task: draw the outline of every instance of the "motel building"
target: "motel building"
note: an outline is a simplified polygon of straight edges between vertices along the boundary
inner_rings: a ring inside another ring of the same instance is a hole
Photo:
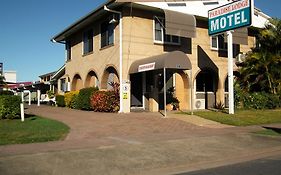
[[[65,64],[60,71],[55,74],[58,93],[78,90],[82,88],[96,86],[102,90],[110,90],[109,82],[120,82],[120,112],[129,112],[135,109],[157,112],[164,109],[164,91],[168,89],[174,89],[174,94],[180,102],[178,107],[182,110],[201,109],[212,108],[217,101],[228,105],[228,74],[227,45],[226,34],[222,33],[212,36],[208,35],[208,11],[231,2],[227,0],[201,1],[175,1],[168,2],[161,0],[150,2],[146,0],[108,0],[102,5],[52,38],[53,42],[64,44],[66,53]],[[263,28],[269,17],[260,10],[255,8],[251,26],[234,30],[233,35],[233,57],[235,62],[240,61],[247,52],[256,45],[255,37],[259,28]],[[235,13],[231,16],[218,20],[213,20],[211,28],[215,29],[221,25],[227,25],[231,22],[238,23],[242,20],[246,20],[243,13]],[[212,13],[213,18],[231,9],[235,11],[235,7],[228,8]],[[238,69],[234,63],[234,75]],[[243,3],[249,3],[249,0],[243,0]]]

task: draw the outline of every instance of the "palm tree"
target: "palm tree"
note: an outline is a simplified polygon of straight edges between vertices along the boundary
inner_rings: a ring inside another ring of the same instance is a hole
[[[243,89],[249,92],[258,92],[262,91],[270,93],[275,94],[281,91],[281,36],[281,19],[272,19],[266,26],[263,30],[261,30],[258,36],[259,47],[253,48],[252,51],[248,53],[245,62],[241,66],[240,72],[241,76],[239,81]]]

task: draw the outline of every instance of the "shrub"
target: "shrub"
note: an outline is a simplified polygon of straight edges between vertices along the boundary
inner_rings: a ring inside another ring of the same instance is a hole
[[[11,91],[5,90],[1,91],[3,90],[0,90],[0,95],[13,95],[15,94]]]
[[[119,94],[114,91],[95,91],[92,96],[91,99],[91,105],[93,110],[97,112],[117,112],[119,109],[119,95],[116,94]]]
[[[235,91],[235,103],[236,107],[248,109],[274,109],[281,106],[280,98],[278,95],[266,93],[264,92],[259,92],[249,93],[242,90],[240,90],[236,88]]]
[[[223,102],[219,101],[218,103],[217,101],[214,105],[214,108],[218,110],[223,111],[225,108],[225,106]]]
[[[90,101],[93,91],[94,92],[98,90],[99,89],[95,87],[91,87],[89,88],[84,88],[80,90],[76,100],[76,104],[78,109],[87,110],[92,110],[91,104]]]
[[[1,95],[0,98],[0,119],[12,119],[19,118],[20,114],[20,110],[21,98],[18,96],[5,95]]]
[[[50,99],[55,97],[55,93],[51,90],[49,90],[48,89],[47,94]]]
[[[56,95],[56,102],[57,106],[61,107],[65,107],[65,99],[64,95]]]
[[[78,95],[79,91],[72,91],[65,93],[64,97],[65,101],[65,106],[69,107],[70,108],[75,108],[75,104],[76,96]]]

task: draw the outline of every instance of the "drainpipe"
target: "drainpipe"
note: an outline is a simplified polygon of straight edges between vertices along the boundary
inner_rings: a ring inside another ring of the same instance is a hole
[[[109,9],[107,6],[104,6],[104,10],[110,12],[115,13],[119,15],[119,50],[120,48],[119,55],[119,69],[120,69],[119,71],[120,75],[119,80],[120,78],[120,85],[119,94],[120,106],[119,113],[123,113],[124,112],[123,107],[123,100],[122,96],[123,88],[123,57],[122,40],[122,26],[123,28],[122,23],[122,14],[121,12]]]

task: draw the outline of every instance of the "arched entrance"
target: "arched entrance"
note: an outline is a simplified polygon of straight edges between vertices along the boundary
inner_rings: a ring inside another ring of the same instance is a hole
[[[99,82],[96,74],[94,71],[90,71],[87,75],[85,81],[85,87],[97,87],[99,86]]]
[[[211,69],[204,69],[200,71],[196,77],[196,87],[195,100],[194,104],[195,109],[207,109],[214,106],[214,105],[216,101],[216,94],[218,87],[218,73],[214,71]]]
[[[81,76],[78,74],[76,74],[73,78],[71,88],[72,86],[72,91],[79,90],[83,88],[83,85]]]
[[[107,68],[106,68],[103,74],[101,84],[101,89],[113,90],[112,89],[112,87],[110,85],[111,82],[115,82],[119,83],[119,79],[118,74],[115,68],[111,66]]]
[[[181,110],[185,110],[189,109],[189,102],[191,101],[187,100],[190,98],[188,92],[188,84],[189,86],[188,76],[183,72],[185,71],[179,70],[181,71],[177,71],[173,76],[174,76],[173,81],[174,79],[173,85],[175,88],[175,94],[176,98],[180,101],[179,106]]]
[[[192,68],[190,60],[184,52],[178,51],[171,52],[149,57],[135,61],[130,67],[129,71],[130,75],[131,87],[131,107],[142,107],[143,109],[155,112],[164,109],[164,114],[166,117],[166,105],[169,101],[167,93],[173,92],[173,96],[169,97],[178,97],[178,100],[182,101],[181,107],[184,109],[188,109],[188,94],[187,90],[188,86],[188,79],[184,72],[186,70],[191,70]]]

